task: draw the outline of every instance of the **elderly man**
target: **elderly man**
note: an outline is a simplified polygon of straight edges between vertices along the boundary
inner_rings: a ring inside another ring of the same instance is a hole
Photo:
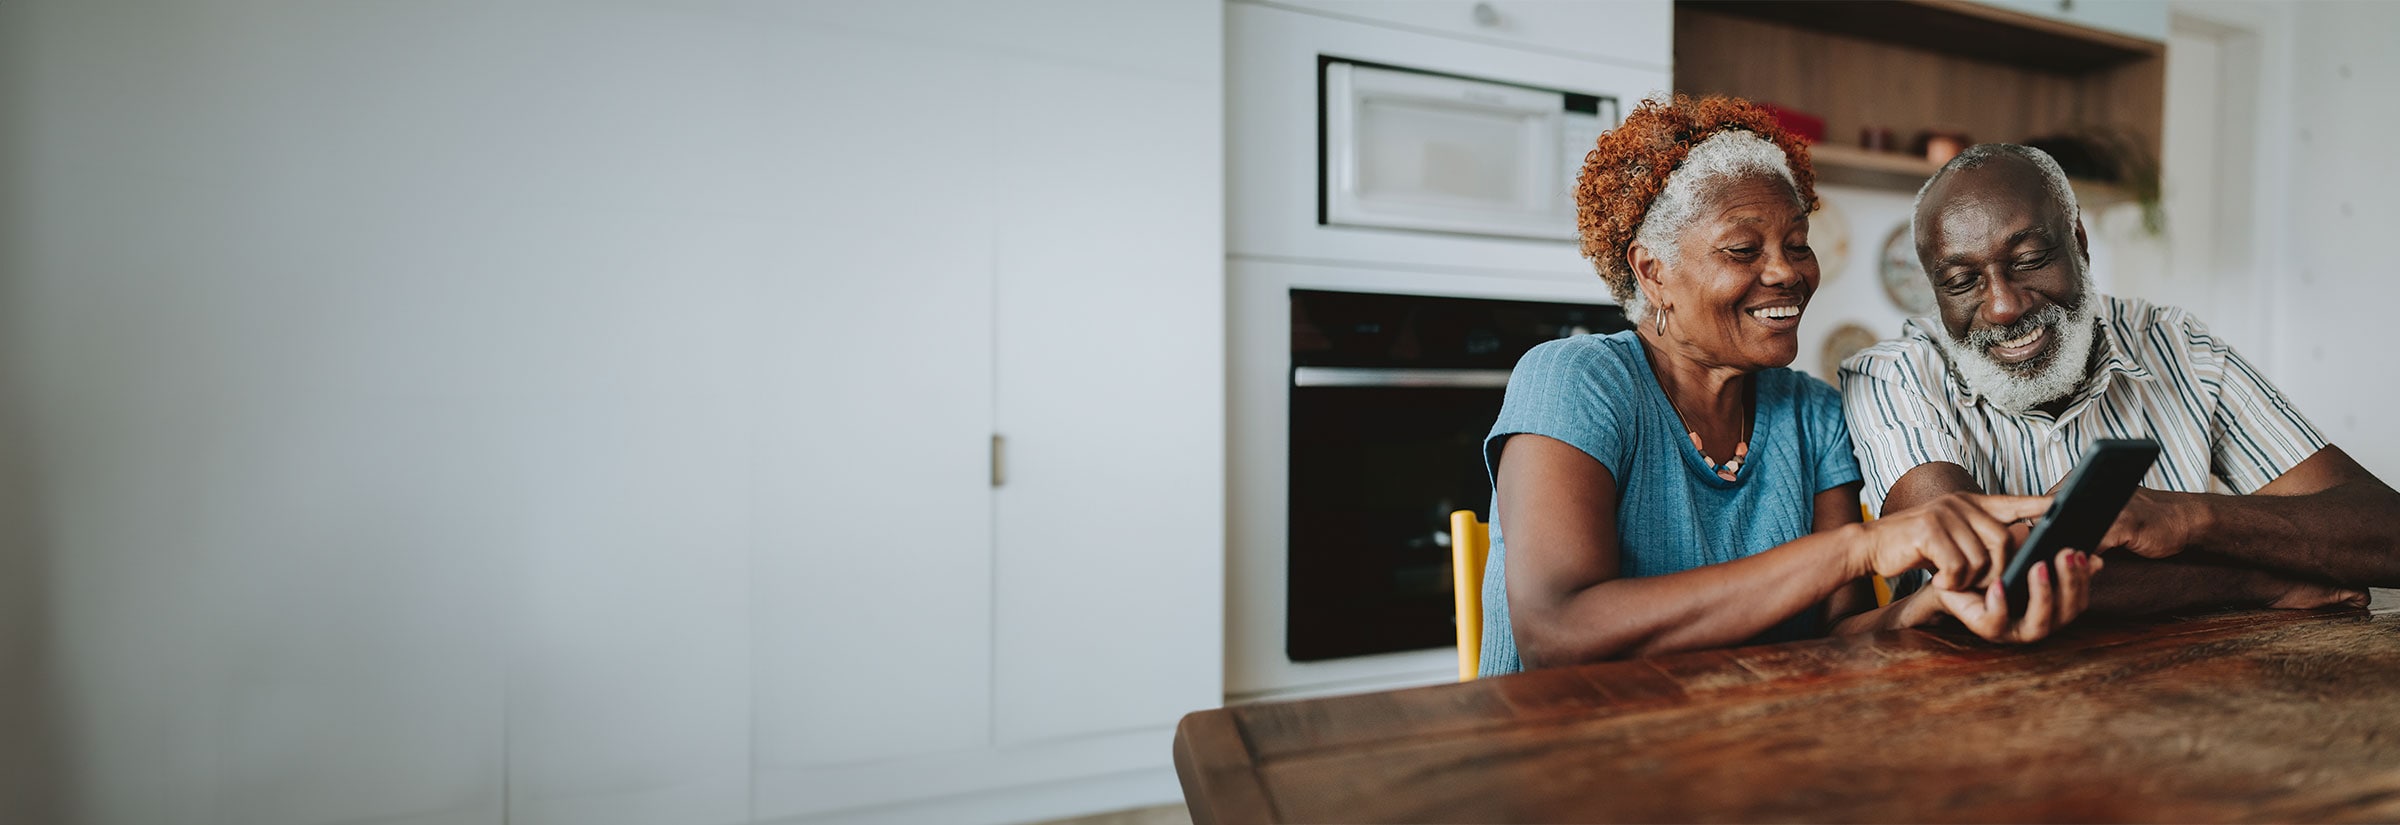
[[[2074,195],[2058,165],[2046,153],[2020,145],[1977,145],[1949,162],[1920,190],[1912,222],[1917,253],[1938,298],[1939,318],[1911,320],[1900,338],[1867,349],[1841,365],[1841,388],[1869,505],[1890,514],[1956,491],[2039,495],[2059,485],[2092,439],[2148,436],[2163,446],[2157,464],[2097,550],[2110,552],[2108,572],[2094,579],[2090,609],[2126,615],[2202,605],[2248,604],[2298,608],[2366,602],[2364,587],[2400,585],[2400,496],[2322,436],[2265,377],[2189,312],[2096,293],[2091,287],[2086,239]],[[1918,582],[1901,581],[1895,592],[1905,594]]]

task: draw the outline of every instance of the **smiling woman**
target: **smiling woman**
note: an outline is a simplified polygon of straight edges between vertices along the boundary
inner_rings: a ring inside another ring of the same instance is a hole
[[[1788,367],[1799,349],[1796,332],[1821,275],[1808,239],[1814,177],[1804,145],[1745,100],[1679,97],[1645,102],[1589,152],[1577,192],[1584,253],[1639,327],[1636,331],[1564,339],[1537,347],[1519,363],[1484,453],[1496,490],[1491,558],[1484,582],[1483,673],[1919,624],[1947,612],[1994,640],[2036,640],[2081,611],[2085,578],[2099,565],[2063,566],[2058,581],[2036,580],[2034,609],[2013,620],[1999,591],[1988,588],[2012,521],[2040,513],[2046,498],[1960,495],[1895,518],[1859,524],[1859,473],[1834,389]],[[1874,608],[1866,576],[1933,569],[1936,595],[1894,608]]]

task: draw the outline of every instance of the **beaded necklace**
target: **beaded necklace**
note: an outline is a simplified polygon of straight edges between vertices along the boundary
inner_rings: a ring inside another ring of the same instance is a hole
[[[1748,448],[1746,439],[1737,443],[1733,457],[1722,465],[1718,465],[1709,460],[1701,439],[1696,433],[1687,431],[1693,446],[1701,455],[1705,464],[1724,480],[1731,481],[1737,480],[1737,476],[1746,458]]]
[[[1704,464],[1726,481],[1735,481],[1748,453],[1747,432],[1742,440],[1738,441],[1733,456],[1721,465],[1714,462],[1709,458],[1701,438],[1689,425],[1689,419],[1675,402],[1671,393],[1661,393],[1666,395],[1672,409],[1677,413],[1680,423],[1684,424],[1693,447],[1699,454]]]

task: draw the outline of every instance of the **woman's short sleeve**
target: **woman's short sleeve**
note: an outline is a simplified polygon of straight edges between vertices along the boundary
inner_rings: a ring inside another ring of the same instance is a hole
[[[1798,378],[1802,422],[1806,428],[1806,440],[1815,477],[1812,494],[1863,480],[1851,442],[1839,392],[1820,380],[1802,373],[1794,373]]]
[[[1614,340],[1615,336],[1587,336],[1546,342],[1523,355],[1510,377],[1502,408],[1484,446],[1487,473],[1495,475],[1505,440],[1519,434],[1541,435],[1570,444],[1602,463],[1621,484],[1632,458],[1633,430],[1638,422],[1628,401],[1634,375],[1625,357],[1642,357],[1633,342]]]

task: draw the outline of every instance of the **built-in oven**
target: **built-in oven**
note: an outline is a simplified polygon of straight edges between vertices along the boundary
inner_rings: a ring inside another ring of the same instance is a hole
[[[1547,340],[1630,328],[1616,306],[1358,293],[1295,289],[1290,292],[1291,320],[1286,655],[1299,662],[1451,646],[1454,642],[1448,519],[1452,510],[1473,509],[1488,519],[1491,494],[1479,447],[1502,403],[1509,372],[1523,352]]]

